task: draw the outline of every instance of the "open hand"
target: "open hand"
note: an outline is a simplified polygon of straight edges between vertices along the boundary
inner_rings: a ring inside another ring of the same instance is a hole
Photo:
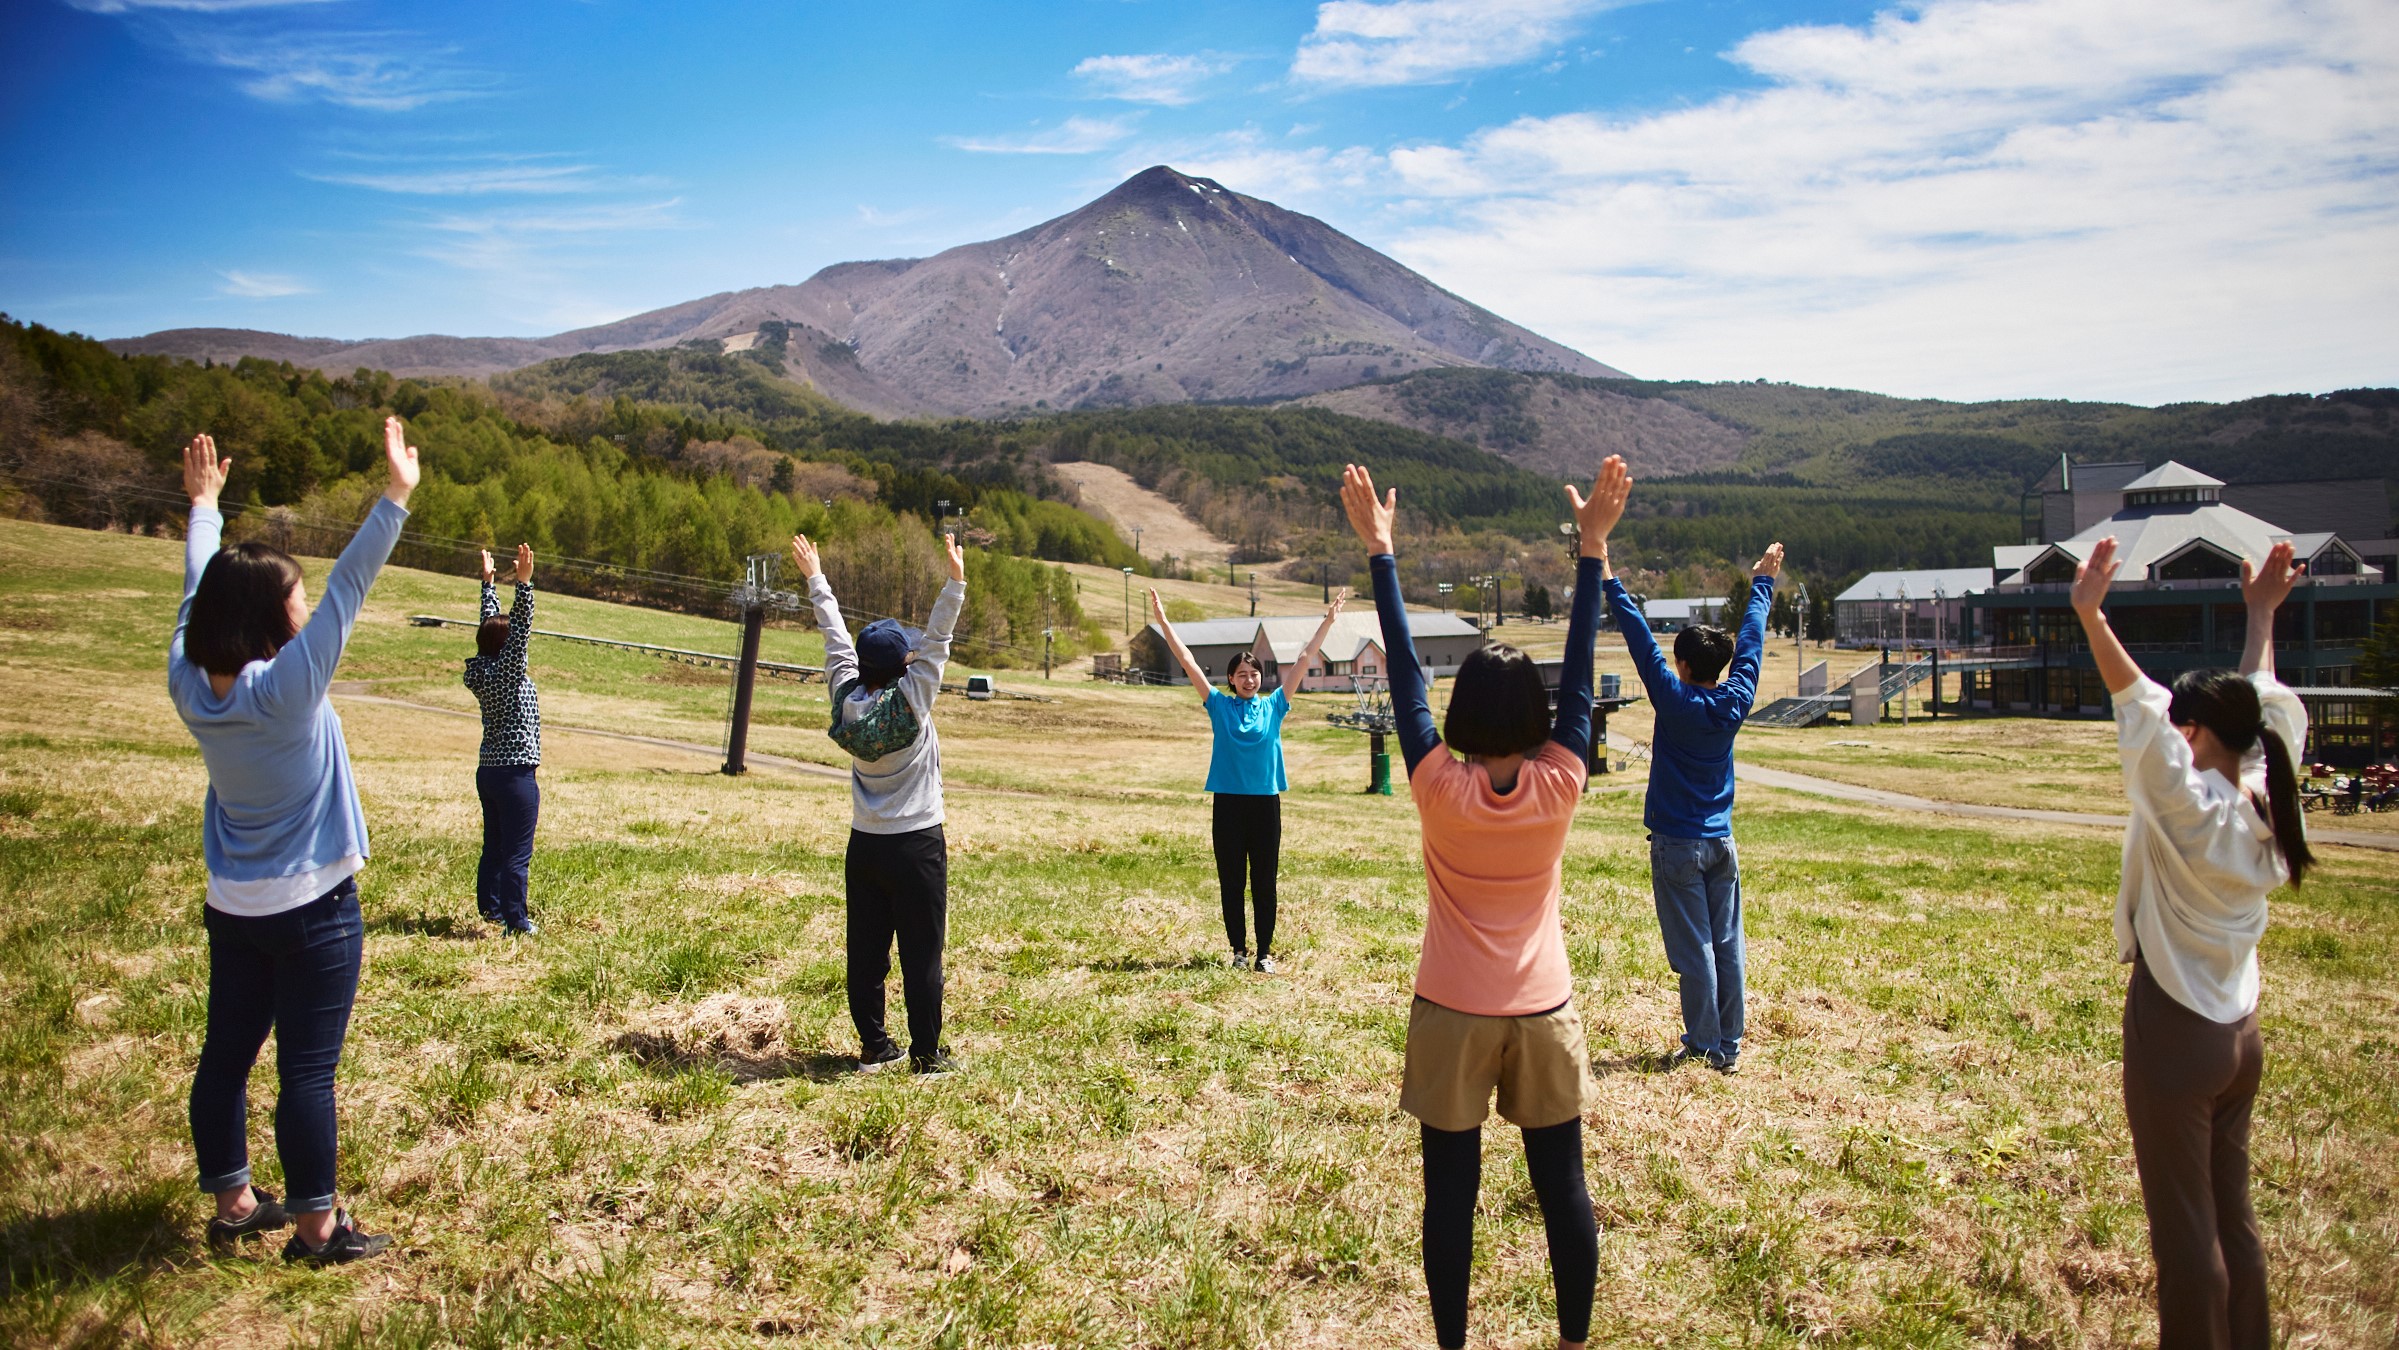
[[[183,452],[183,474],[186,493],[195,506],[214,508],[230,473],[232,462],[229,458],[219,461],[213,438],[206,434],[198,434],[188,443]]]
[[[1588,500],[1571,484],[1565,485],[1565,491],[1575,518],[1582,555],[1595,557],[1603,556],[1608,536],[1624,512],[1632,482],[1621,455],[1611,455],[1604,459]]]
[[[516,551],[515,560],[515,580],[518,585],[528,584],[531,580],[533,568],[533,553],[528,543],[520,543]]]
[[[1349,522],[1371,555],[1392,553],[1396,510],[1396,488],[1390,489],[1378,499],[1369,469],[1355,464],[1345,466],[1341,491],[1341,500]]]
[[[961,540],[957,533],[951,533],[945,536],[945,547],[948,571],[951,580],[961,583],[966,581],[966,570],[965,557]]]
[[[496,576],[496,569],[491,553],[487,550],[480,550],[480,577],[482,582],[487,585],[492,584]]]
[[[822,568],[817,548],[805,535],[795,534],[791,541],[791,550],[795,565],[804,579],[813,579],[821,575]]]
[[[1352,589],[1346,586],[1336,589],[1324,612],[1324,619],[1329,621],[1337,617],[1353,594]]]
[[[1151,617],[1162,632],[1171,631],[1159,592],[1154,588],[1149,588],[1148,593]]]
[[[2117,540],[2112,536],[2100,540],[2094,547],[2090,555],[2078,565],[2070,594],[2071,605],[2079,615],[2089,617],[2097,614],[2103,606],[2120,564]]]
[[[389,479],[383,495],[397,505],[404,506],[421,477],[418,448],[407,444],[403,423],[398,416],[387,416],[384,425]]]
[[[1778,578],[1783,567],[1785,552],[1783,543],[1777,542],[1770,545],[1752,569],[1752,575],[1773,578]]]
[[[2272,545],[2262,569],[2244,557],[2241,567],[2241,587],[2245,603],[2252,610],[2263,609],[2270,612],[2278,608],[2291,592],[2302,569],[2294,562],[2295,552],[2292,542],[2285,540]]]

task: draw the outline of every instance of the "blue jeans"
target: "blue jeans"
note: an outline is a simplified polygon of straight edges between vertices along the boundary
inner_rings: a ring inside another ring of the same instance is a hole
[[[520,928],[529,920],[527,900],[529,864],[532,855],[540,801],[536,764],[516,766],[480,766],[475,779],[483,811],[483,843],[477,871],[477,906],[484,918]]]
[[[277,1152],[284,1168],[290,1213],[311,1213],[334,1209],[337,1141],[333,1084],[361,974],[363,927],[356,884],[349,879],[300,908],[262,917],[235,916],[208,907],[203,913],[209,942],[210,974],[206,1033],[188,1104],[201,1190],[215,1194],[250,1182],[246,1129],[248,1077],[270,1029],[277,1034],[278,1093],[274,1118]]]
[[[1744,1027],[1744,962],[1738,857],[1732,838],[1683,839],[1651,836],[1653,894],[1669,965],[1678,974],[1685,1046],[1719,1064],[1737,1058]]]

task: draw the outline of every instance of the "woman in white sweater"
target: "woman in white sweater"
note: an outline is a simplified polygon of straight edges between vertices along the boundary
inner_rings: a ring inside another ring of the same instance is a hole
[[[2297,580],[2290,543],[2274,544],[2262,568],[2242,563],[2247,628],[2241,671],[2186,671],[2170,691],[2144,676],[2112,631],[2102,609],[2118,566],[2116,540],[2101,540],[2077,572],[2071,599],[2114,702],[2126,789],[2132,808],[2114,925],[2121,959],[2133,964],[2123,1024],[2123,1090],[2157,1270],[2161,1349],[2267,1347],[2270,1337],[2264,1258],[2248,1193],[2250,1116],[2262,1069],[2256,948],[2267,921],[2267,894],[2287,881],[2296,885],[2313,860],[2304,836],[2293,763],[2306,741],[2304,706],[2273,674],[2273,616]]]

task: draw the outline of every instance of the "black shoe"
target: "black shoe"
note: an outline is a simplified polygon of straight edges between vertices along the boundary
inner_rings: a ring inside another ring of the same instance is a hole
[[[859,1059],[857,1071],[861,1073],[877,1073],[900,1065],[906,1057],[897,1045],[888,1045],[883,1052],[870,1055],[862,1054]]]
[[[944,1047],[929,1057],[911,1057],[910,1069],[913,1074],[932,1077],[947,1076],[958,1072],[962,1067],[961,1063]]]
[[[237,1221],[230,1221],[220,1217],[212,1217],[207,1228],[207,1240],[214,1246],[230,1246],[242,1237],[282,1228],[290,1222],[289,1216],[276,1196],[252,1184],[251,1191],[255,1206],[250,1214]]]
[[[388,1235],[367,1234],[357,1229],[345,1210],[337,1210],[333,1229],[323,1246],[311,1246],[295,1232],[284,1248],[283,1257],[286,1262],[295,1263],[303,1262],[321,1267],[347,1263],[373,1256],[387,1249],[392,1241]]]

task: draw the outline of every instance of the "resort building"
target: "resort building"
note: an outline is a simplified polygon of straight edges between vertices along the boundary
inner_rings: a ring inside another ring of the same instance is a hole
[[[1209,675],[1221,684],[1230,658],[1246,649],[1257,656],[1269,681],[1279,679],[1282,666],[1296,658],[1323,618],[1318,614],[1177,622],[1171,626]],[[1388,679],[1378,618],[1371,604],[1349,608],[1336,621],[1311,669],[1302,677],[1302,691],[1352,690],[1357,682]],[[1483,645],[1485,638],[1470,620],[1455,615],[1411,612],[1409,617],[1418,657],[1428,676],[1453,675],[1465,656]],[[1130,640],[1130,664],[1152,682],[1175,683],[1184,678],[1154,621]]]
[[[1967,633],[1966,598],[1987,592],[1994,582],[1994,569],[1986,567],[1871,572],[1834,598],[1835,646],[1851,648],[1918,648],[1961,643]]]
[[[2276,541],[2290,540],[2308,573],[2276,617],[2277,670],[2307,701],[2315,727],[2309,757],[2339,766],[2389,757],[2399,730],[2399,702],[2381,691],[2356,688],[2356,666],[2375,625],[2399,607],[2399,584],[2338,530],[2295,530],[2234,505],[2233,495],[2261,505],[2275,500],[2172,463],[2126,478],[2118,466],[2069,466],[2070,490],[2043,490],[2044,523],[2079,525],[2069,537],[1994,550],[1994,583],[1965,600],[1967,642],[1974,646],[1957,665],[1965,707],[2066,715],[2109,715],[2111,707],[2067,598],[2076,567],[2099,539],[2117,538],[2122,562],[2107,608],[2116,631],[2149,675],[2166,683],[2186,669],[2236,666],[2247,632],[2238,581],[2242,559],[2262,559]],[[2247,485],[2281,490],[2280,500],[2315,514],[2345,513],[2378,544],[2392,535],[2387,486],[2378,478],[2329,485]],[[2091,516],[2092,482],[2120,479],[2112,512]]]

